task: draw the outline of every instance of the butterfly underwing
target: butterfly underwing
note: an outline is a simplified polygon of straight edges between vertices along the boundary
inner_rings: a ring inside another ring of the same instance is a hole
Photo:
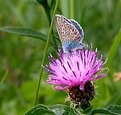
[[[71,19],[67,19],[67,18],[61,15],[57,14],[56,16],[55,14],[55,20],[56,28],[58,32],[62,45],[64,53],[69,53],[67,52],[73,51],[77,49],[81,49],[86,46],[85,45],[85,44],[82,43],[82,41],[84,37],[84,33],[82,28],[76,21]]]

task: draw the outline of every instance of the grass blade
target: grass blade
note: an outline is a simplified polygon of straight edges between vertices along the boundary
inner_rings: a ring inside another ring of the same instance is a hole
[[[0,31],[7,32],[19,35],[27,36],[37,38],[42,40],[45,41],[47,40],[47,36],[46,35],[35,30],[31,28],[15,27],[2,27],[1,26]]]
[[[116,51],[117,51],[121,41],[121,28],[118,33],[114,39],[114,41],[108,53],[108,60],[105,66],[109,67],[110,71],[109,70],[110,77],[109,78],[112,83],[113,83],[112,73],[111,66],[115,57],[116,53]]]
[[[117,35],[114,39],[114,41],[109,51],[108,56],[108,61],[106,65],[106,66],[110,67],[112,64],[115,57],[116,53],[117,50],[119,45],[120,45],[121,39],[121,29],[120,29],[118,34]]]
[[[7,70],[4,75],[0,82],[0,84],[1,86],[7,76],[8,74],[8,70]]]

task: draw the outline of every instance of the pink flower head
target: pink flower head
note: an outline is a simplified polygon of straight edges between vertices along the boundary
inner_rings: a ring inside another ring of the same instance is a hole
[[[101,55],[99,59],[97,56],[98,53],[96,49],[96,51],[92,51],[91,47],[90,49],[85,50],[85,49],[80,50],[76,50],[72,52],[68,53],[62,53],[62,51],[60,51],[58,55],[59,57],[59,59],[56,59],[52,56],[50,56],[50,60],[51,62],[47,68],[46,66],[46,70],[50,73],[48,77],[48,83],[56,85],[55,89],[56,88],[58,90],[63,90],[68,89],[72,87],[79,86],[80,91],[81,90],[84,90],[84,87],[87,82],[93,81],[106,76],[107,74],[107,72],[103,71],[107,69],[108,68],[102,68],[104,65],[106,61],[104,62],[102,61],[102,57]]]

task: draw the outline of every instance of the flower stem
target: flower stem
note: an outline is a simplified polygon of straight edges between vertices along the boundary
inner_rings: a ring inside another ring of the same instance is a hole
[[[43,7],[47,16],[49,23],[49,27],[51,23],[51,21],[50,8],[47,3],[46,1],[46,4],[43,4]],[[57,48],[57,46],[56,39],[53,37],[54,46]],[[52,29],[52,33],[53,35],[53,31]]]
[[[39,1],[39,5],[40,3],[43,7],[46,15],[48,19],[49,25],[50,27],[51,21],[51,9],[49,5],[48,4],[47,0],[37,0],[38,3]],[[57,48],[57,46],[56,39],[53,37],[54,46]],[[53,30],[52,33],[53,35]],[[54,2],[53,1],[53,3],[54,3]]]
[[[55,9],[54,7],[53,15],[50,26],[49,30],[48,37],[45,47],[43,56],[41,65],[43,65],[45,61],[46,56],[49,44],[50,38],[52,31],[53,24],[54,22],[54,18],[57,7],[59,0],[56,0]],[[40,70],[40,74],[37,88],[35,100],[34,105],[36,105],[38,100],[39,90],[42,76],[43,72],[43,67],[41,66]]]

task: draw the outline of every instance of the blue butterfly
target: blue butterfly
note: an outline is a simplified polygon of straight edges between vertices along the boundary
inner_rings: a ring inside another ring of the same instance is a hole
[[[73,51],[77,49],[81,49],[86,46],[86,45],[82,43],[82,41],[84,37],[84,33],[82,27],[74,20],[65,18],[64,16],[60,15],[56,14],[58,15],[55,15],[55,20],[56,26],[60,39],[61,40],[64,53],[69,53],[67,52]]]

